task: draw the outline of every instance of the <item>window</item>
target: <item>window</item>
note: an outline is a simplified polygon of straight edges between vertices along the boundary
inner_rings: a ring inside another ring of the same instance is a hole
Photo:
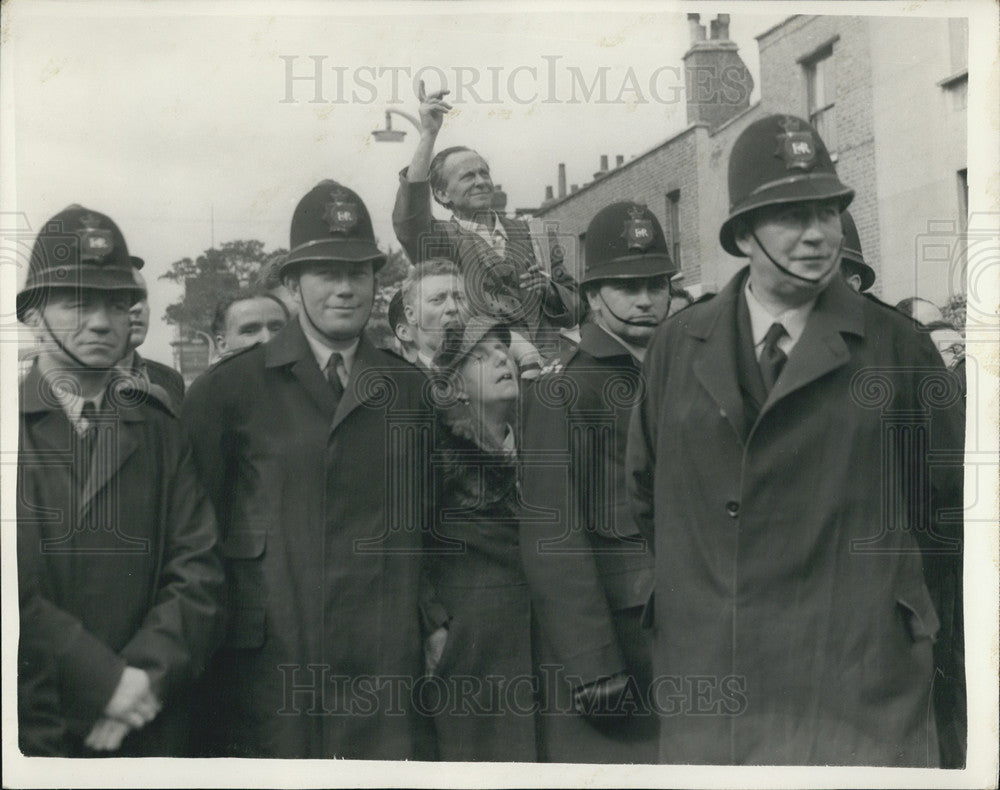
[[[806,77],[808,120],[820,135],[832,157],[836,161],[837,140],[834,110],[835,106],[836,88],[833,58],[833,43],[821,48],[802,62]]]
[[[680,271],[681,267],[680,228],[679,211],[679,204],[680,194],[679,190],[674,190],[666,194],[666,205],[667,225],[666,229],[667,237],[666,241],[674,264]]]

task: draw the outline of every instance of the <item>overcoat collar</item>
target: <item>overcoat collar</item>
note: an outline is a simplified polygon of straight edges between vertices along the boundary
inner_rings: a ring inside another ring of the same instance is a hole
[[[628,349],[605,330],[589,320],[580,327],[580,350],[597,359],[626,357],[634,362],[634,357]]]
[[[818,297],[803,333],[791,354],[779,379],[763,406],[761,417],[785,397],[846,363],[851,355],[841,333],[864,336],[863,298],[858,295],[839,277],[835,277]],[[696,376],[715,401],[738,435],[743,436],[744,409],[738,385],[736,311],[739,297],[749,273],[749,267],[744,267],[703,309],[692,313],[686,327],[688,334],[704,342],[695,352],[693,367]]]
[[[140,433],[134,424],[144,422],[146,417],[139,405],[146,396],[157,394],[147,392],[137,400],[132,394],[136,389],[129,387],[104,396],[115,408],[115,418],[101,425],[99,429],[98,449],[94,455],[101,460],[90,465],[78,511],[80,519],[85,515],[96,496],[118,472],[140,445]],[[20,385],[20,411],[26,418],[30,415],[35,425],[35,435],[44,447],[64,450],[73,445],[67,441],[74,430],[52,389],[51,384],[41,372],[37,361]]]
[[[329,383],[317,365],[315,357],[298,320],[293,320],[264,347],[266,368],[289,367],[292,374],[331,422],[330,432],[334,431],[354,409],[368,400],[380,394],[380,389],[372,380],[373,372],[384,366],[379,352],[362,333],[347,386],[338,403]]]

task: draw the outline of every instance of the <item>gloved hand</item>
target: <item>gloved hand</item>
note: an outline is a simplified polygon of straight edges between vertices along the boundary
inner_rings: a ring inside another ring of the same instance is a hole
[[[580,687],[574,691],[574,708],[580,715],[590,718],[625,718],[637,712],[637,702],[632,694],[626,695],[629,685],[629,677],[621,672],[610,677],[603,678]]]

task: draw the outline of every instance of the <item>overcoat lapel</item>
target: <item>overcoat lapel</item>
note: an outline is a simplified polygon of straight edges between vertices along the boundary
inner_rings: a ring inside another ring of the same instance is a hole
[[[761,412],[761,417],[774,407],[777,402],[847,363],[850,358],[850,352],[842,335],[843,331],[864,337],[864,322],[862,308],[862,297],[858,295],[839,277],[835,277],[817,299],[799,341],[793,349]]]
[[[380,383],[378,378],[379,366],[384,367],[380,360],[380,353],[362,334],[347,385],[335,413],[331,427],[331,433],[359,406],[367,400],[381,395],[382,386],[393,387],[391,382]]]
[[[137,425],[145,421],[141,409],[125,405],[117,409],[111,418],[98,423],[98,432],[80,504],[79,514],[81,523],[97,496],[115,476],[140,445],[141,428]]]
[[[337,405],[337,399],[327,379],[319,369],[315,357],[298,321],[294,319],[265,346],[265,368],[272,368],[288,366],[291,374],[328,420],[333,420]]]
[[[736,328],[736,313],[738,296],[746,279],[746,269],[734,278],[716,297],[706,304],[706,311],[693,318],[686,329],[690,334],[702,341],[695,351],[692,366],[697,379],[717,404],[742,442],[745,434],[743,400],[740,392],[737,359],[738,338]]]

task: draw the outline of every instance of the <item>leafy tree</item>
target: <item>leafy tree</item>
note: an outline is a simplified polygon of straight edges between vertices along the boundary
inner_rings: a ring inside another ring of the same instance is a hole
[[[256,240],[237,240],[223,243],[220,247],[206,250],[195,258],[184,258],[171,264],[170,269],[160,278],[184,285],[184,293],[178,301],[167,306],[164,317],[168,323],[179,326],[185,339],[192,339],[199,332],[210,334],[211,321],[217,303],[243,285],[257,286],[267,288],[276,285],[275,266],[288,252],[283,249],[266,251],[263,242]],[[376,299],[368,327],[370,338],[378,345],[387,345],[392,339],[386,316],[389,299],[407,274],[409,262],[403,251],[389,247],[387,261],[378,274]]]
[[[171,264],[169,271],[159,278],[184,285],[184,293],[179,301],[167,306],[164,318],[168,323],[179,326],[188,340],[198,331],[209,333],[212,318],[216,304],[242,285],[254,284],[261,272],[287,252],[285,250],[265,251],[263,242],[256,240],[237,240],[223,243],[220,248],[210,248],[195,258],[184,258]]]

